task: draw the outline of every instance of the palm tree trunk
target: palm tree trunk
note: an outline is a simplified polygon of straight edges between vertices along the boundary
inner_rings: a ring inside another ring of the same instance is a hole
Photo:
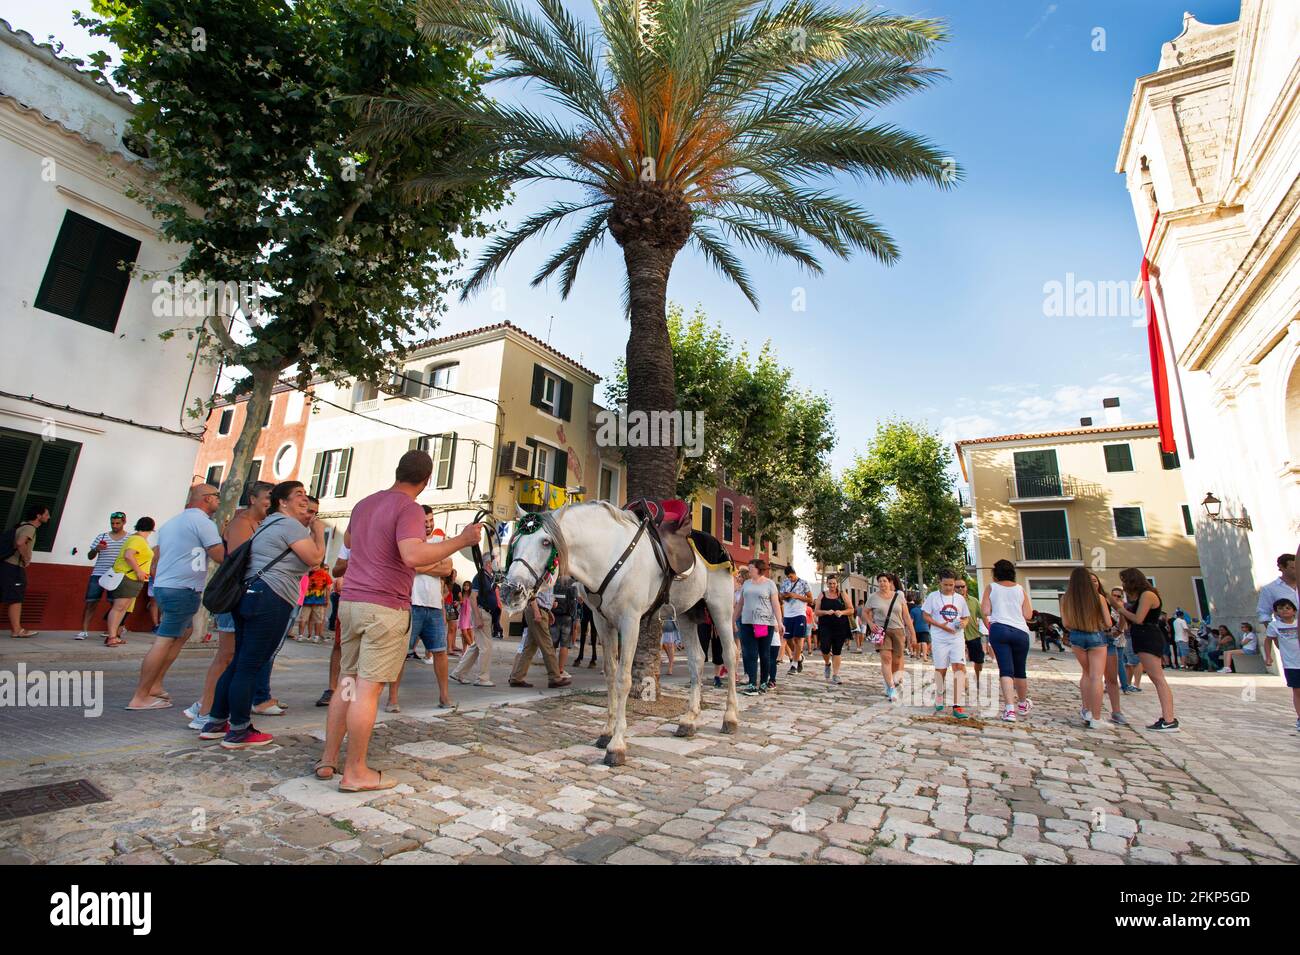
[[[629,416],[635,412],[672,411],[676,409],[676,387],[672,349],[666,319],[666,287],[675,252],[644,241],[628,241],[623,248],[628,278],[630,333],[626,348]],[[628,471],[628,498],[672,498],[676,495],[678,448],[651,446],[625,448]],[[659,693],[659,665],[662,630],[656,618],[643,619],[633,669],[633,691],[657,700]]]

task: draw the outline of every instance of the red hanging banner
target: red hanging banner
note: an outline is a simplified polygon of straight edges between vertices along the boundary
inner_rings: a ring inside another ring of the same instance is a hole
[[[1141,266],[1141,282],[1146,311],[1146,325],[1161,449],[1162,453],[1174,453],[1176,449],[1172,423],[1168,373],[1157,318],[1154,297],[1149,274],[1150,263],[1147,254],[1159,217],[1157,212],[1151,228]]]

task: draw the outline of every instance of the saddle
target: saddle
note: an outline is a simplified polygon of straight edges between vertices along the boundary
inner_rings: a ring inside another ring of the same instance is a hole
[[[691,544],[692,526],[690,509],[683,500],[654,500],[642,498],[627,503],[625,509],[647,522],[658,555],[666,570],[676,577],[680,577],[690,572],[694,565],[695,554]]]

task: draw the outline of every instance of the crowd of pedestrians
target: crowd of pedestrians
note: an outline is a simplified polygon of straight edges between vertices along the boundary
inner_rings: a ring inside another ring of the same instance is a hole
[[[266,745],[273,737],[254,726],[254,718],[282,715],[288,707],[270,691],[275,658],[287,637],[318,644],[332,635],[329,681],[316,706],[327,707],[325,746],[315,774],[351,792],[386,789],[395,784],[367,764],[368,744],[385,687],[388,712],[398,712],[403,667],[411,660],[433,668],[440,708],[453,707],[449,682],[492,687],[493,641],[502,637],[500,603],[490,553],[471,580],[457,581],[450,555],[479,541],[482,526],[472,523],[452,538],[436,527],[433,509],[417,502],[434,470],[429,455],[414,449],[400,458],[392,487],[363,498],[352,510],[334,566],[326,566],[327,528],[317,516],[319,504],[298,481],[249,484],[244,505],[219,530],[213,520],[221,495],[211,484],[193,485],[184,510],[155,529],[153,518],[110,514],[108,531],[93,538],[87,556],[93,563],[79,639],[86,639],[105,599],[105,644],[113,648],[125,644],[124,622],[140,598],[151,599],[158,619],[127,710],[159,710],[174,706],[164,682],[192,628],[211,569],[247,548],[239,602],[213,620],[217,643],[199,698],[183,713],[200,738],[234,750]],[[975,693],[989,655],[996,661],[1001,720],[1012,723],[1033,713],[1027,664],[1035,610],[1010,561],[998,560],[978,600],[964,576],[944,570],[927,596],[907,591],[896,574],[881,572],[866,597],[857,601],[831,575],[819,592],[790,565],[775,582],[769,562],[758,556],[736,571],[733,630],[747,697],[775,691],[781,665],[798,680],[809,656],[821,656],[823,681],[839,686],[843,654],[874,651],[887,700],[899,703],[907,659],[934,668],[934,711],[967,720],[968,665],[973,668]],[[1160,715],[1147,730],[1176,733],[1180,727],[1165,667],[1210,667],[1229,673],[1247,657],[1279,658],[1300,721],[1300,655],[1294,554],[1278,558],[1279,575],[1259,595],[1258,624],[1242,623],[1240,641],[1225,627],[1196,626],[1181,609],[1169,617],[1158,590],[1137,567],[1120,572],[1121,586],[1107,592],[1095,572],[1075,568],[1060,601],[1060,629],[1079,666],[1080,720],[1092,730],[1127,724],[1121,700],[1149,683],[1158,698]],[[597,664],[594,616],[577,582],[563,575],[540,589],[528,603],[507,684],[530,689],[529,670],[540,651],[550,689],[570,686],[569,655],[578,646],[574,666]],[[0,594],[7,603],[13,637],[35,636],[20,625],[26,566],[49,509],[34,506],[0,545]],[[699,626],[699,638],[718,687],[728,675],[712,619]],[[665,622],[663,644],[670,676],[681,638],[670,616]]]

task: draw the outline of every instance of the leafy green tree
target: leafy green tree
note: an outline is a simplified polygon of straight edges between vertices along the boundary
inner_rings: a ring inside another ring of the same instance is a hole
[[[908,421],[890,420],[879,425],[870,446],[845,473],[844,485],[851,507],[861,518],[854,551],[862,553],[874,570],[891,570],[909,578],[915,570],[915,584],[922,584],[944,566],[960,571],[965,566],[962,517],[951,477],[952,451],[935,433]]]
[[[800,526],[805,530],[811,554],[819,564],[832,568],[851,563],[856,553],[855,548],[860,534],[858,514],[842,483],[829,473],[824,472],[815,478],[805,504],[800,513]]]
[[[790,370],[779,363],[769,342],[753,356],[697,308],[688,319],[680,305],[670,304],[667,315],[680,410],[702,415],[704,439],[699,457],[687,456],[685,448],[678,448],[678,493],[684,497],[722,483],[751,497],[756,504],[744,530],[757,541],[796,526],[795,512],[806,503],[814,478],[824,473],[826,458],[835,443],[827,399],[795,388]],[[628,388],[625,364],[620,363],[606,389],[607,399],[617,406],[625,402]]]
[[[352,138],[360,119],[355,97],[417,84],[427,95],[471,108],[483,69],[468,46],[425,42],[406,3],[396,0],[93,0],[94,15],[78,21],[117,45],[124,57],[110,75],[140,100],[131,129],[158,174],[158,188],[140,196],[160,221],[163,236],[187,247],[177,271],[187,281],[245,284],[259,292],[260,301],[232,316],[208,302],[190,334],[209,357],[247,372],[233,390],[250,395],[245,425],[237,440],[219,517],[229,514],[237,500],[275,384],[293,366],[301,386],[316,373],[384,382],[405,344],[433,328],[458,257],[455,238],[482,233],[476,217],[502,200],[501,184],[485,175],[412,201],[407,184],[434,163],[456,160],[468,171],[491,158],[476,146],[473,132],[449,123],[426,125],[401,140],[360,148]]]

